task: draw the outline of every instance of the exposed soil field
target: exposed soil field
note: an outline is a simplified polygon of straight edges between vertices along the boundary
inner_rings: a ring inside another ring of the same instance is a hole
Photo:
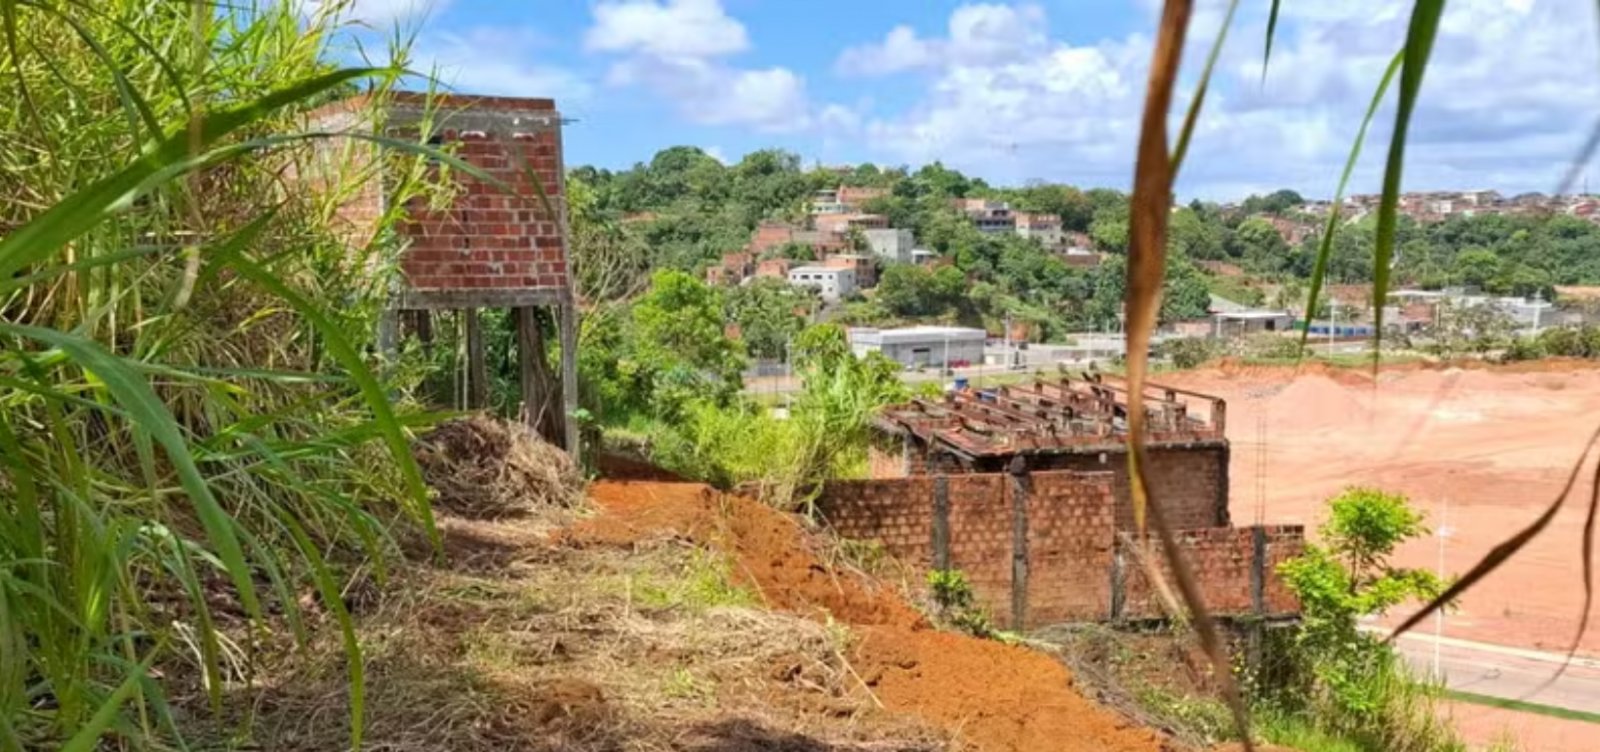
[[[1367,485],[1405,493],[1427,513],[1430,527],[1451,531],[1444,542],[1443,567],[1448,574],[1466,570],[1500,540],[1534,520],[1557,495],[1590,434],[1600,425],[1600,371],[1579,362],[1553,362],[1521,367],[1438,368],[1422,367],[1386,368],[1374,381],[1370,371],[1219,366],[1159,376],[1156,381],[1222,396],[1228,401],[1227,433],[1232,441],[1231,506],[1234,523],[1295,522],[1314,527],[1324,520],[1325,500],[1349,485]],[[1580,534],[1591,484],[1587,467],[1570,502],[1544,535],[1464,597],[1460,608],[1445,619],[1445,634],[1456,638],[1554,650],[1564,650],[1576,631],[1582,598]],[[1440,564],[1439,538],[1413,541],[1400,552],[1399,564],[1432,569]],[[1592,630],[1581,645],[1586,652],[1600,653],[1600,630]]]
[[[634,545],[673,536],[716,547],[733,557],[735,580],[754,591],[772,609],[850,623],[856,633],[850,647],[850,667],[873,702],[892,714],[913,717],[953,735],[962,745],[981,750],[1091,750],[1115,752],[1174,748],[1161,736],[1079,695],[1066,668],[1055,658],[1024,648],[935,630],[894,592],[820,561],[804,530],[791,518],[749,499],[720,495],[694,484],[647,481],[603,481],[591,487],[591,495],[602,514],[574,526],[561,535],[573,545]]]

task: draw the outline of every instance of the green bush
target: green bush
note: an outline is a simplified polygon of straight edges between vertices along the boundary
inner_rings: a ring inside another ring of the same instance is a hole
[[[1221,355],[1222,349],[1219,341],[1202,337],[1187,337],[1168,340],[1157,346],[1155,355],[1169,359],[1174,367],[1181,369],[1195,368]]]
[[[988,614],[978,603],[969,581],[960,570],[933,570],[928,573],[927,580],[933,602],[938,610],[938,618],[953,627],[978,637],[991,637],[997,633]]]
[[[656,420],[651,431],[652,459],[676,473],[725,487],[753,483],[766,501],[782,508],[803,508],[812,500],[820,483],[828,478],[859,476],[865,474],[870,418],[883,405],[907,399],[911,393],[899,377],[899,365],[876,353],[862,359],[853,356],[843,327],[827,323],[805,329],[793,341],[792,354],[802,386],[785,418],[746,401],[721,404],[708,400],[686,400],[673,421]]]
[[[1435,717],[1432,689],[1413,680],[1394,651],[1377,638],[1357,629],[1358,618],[1380,614],[1408,600],[1433,598],[1444,586],[1432,572],[1392,566],[1389,559],[1398,545],[1427,533],[1420,515],[1403,496],[1366,488],[1351,488],[1330,501],[1330,519],[1320,528],[1321,545],[1310,544],[1303,555],[1280,564],[1279,573],[1301,601],[1303,623],[1290,641],[1275,646],[1276,658],[1264,662],[1272,668],[1247,683],[1257,695],[1257,704],[1269,713],[1301,718],[1315,731],[1341,738],[1368,752],[1431,752],[1460,748],[1452,731]]]

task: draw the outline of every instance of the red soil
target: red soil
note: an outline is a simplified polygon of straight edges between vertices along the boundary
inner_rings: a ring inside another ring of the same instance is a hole
[[[1399,564],[1432,570],[1441,565],[1446,574],[1463,572],[1504,538],[1532,521],[1556,495],[1600,417],[1600,373],[1590,361],[1548,361],[1504,366],[1478,364],[1386,366],[1376,377],[1367,369],[1256,367],[1227,363],[1194,371],[1160,375],[1159,382],[1215,394],[1228,400],[1228,435],[1231,441],[1232,518],[1241,525],[1258,520],[1319,525],[1326,516],[1325,500],[1349,485],[1369,485],[1406,494],[1426,515],[1430,528],[1449,527],[1446,541],[1432,536],[1409,543],[1398,552]],[[1591,480],[1586,472],[1567,506],[1545,533],[1505,565],[1474,587],[1445,619],[1445,634],[1453,638],[1564,651],[1577,629],[1582,603],[1580,539]],[[1591,630],[1581,646],[1586,653],[1600,654],[1600,630]]]
[[[804,529],[791,517],[747,498],[720,495],[702,485],[686,483],[601,481],[589,489],[602,514],[563,531],[562,538],[573,545],[630,545],[663,538],[678,538],[719,548],[732,558],[740,583],[759,592],[771,608],[814,616],[827,615],[857,627],[858,640],[851,659],[855,669],[887,711],[914,716],[953,733],[979,751],[1035,752],[1057,751],[1150,752],[1172,748],[1157,732],[1138,726],[1076,693],[1067,668],[1047,655],[1023,648],[932,629],[921,615],[891,591],[851,574],[833,571],[816,556]]]

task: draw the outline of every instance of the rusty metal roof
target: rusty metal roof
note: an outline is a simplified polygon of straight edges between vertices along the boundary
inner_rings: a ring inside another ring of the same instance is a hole
[[[1086,374],[1081,377],[1037,378],[1032,382],[980,390],[968,389],[955,391],[938,400],[918,400],[885,408],[876,418],[876,427],[886,432],[913,436],[930,446],[939,446],[969,457],[993,457],[1020,454],[1074,453],[1115,448],[1126,442],[1127,382],[1112,376]],[[1148,441],[1155,445],[1225,440],[1225,406],[1222,398],[1147,382],[1144,388]]]

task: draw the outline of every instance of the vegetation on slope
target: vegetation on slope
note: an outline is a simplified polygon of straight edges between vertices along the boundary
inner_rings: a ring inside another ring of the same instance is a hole
[[[180,743],[169,689],[199,689],[215,703],[252,673],[248,644],[271,628],[305,639],[314,623],[329,618],[344,638],[349,737],[359,742],[364,706],[361,656],[341,596],[346,565],[382,574],[394,531],[431,524],[427,500],[403,432],[418,416],[394,406],[363,355],[381,299],[391,244],[350,250],[330,225],[328,204],[286,184],[299,134],[297,113],[366,82],[381,103],[394,71],[336,70],[329,65],[332,5],[308,19],[293,3],[195,4],[117,0],[107,3],[0,3],[0,64],[13,105],[0,117],[0,374],[0,730],[0,749],[93,749],[101,736],[139,748]],[[399,160],[387,167],[402,198],[419,190],[420,164]]]

